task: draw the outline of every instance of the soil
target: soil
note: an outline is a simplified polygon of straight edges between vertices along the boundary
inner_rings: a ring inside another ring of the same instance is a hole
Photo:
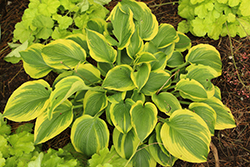
[[[250,166],[250,97],[250,42],[249,38],[241,38],[237,37],[230,39],[230,37],[223,37],[216,41],[206,37],[202,38],[196,37],[191,34],[187,34],[192,41],[192,45],[196,45],[202,43],[213,45],[220,52],[223,65],[223,72],[221,76],[213,80],[213,83],[221,89],[222,95],[222,101],[226,106],[230,108],[234,116],[237,126],[236,128],[217,131],[212,138],[212,142],[218,152],[218,155],[220,166],[229,167],[245,167]],[[12,42],[14,27],[16,23],[20,21],[24,11],[28,6],[29,0],[0,0],[0,19],[1,31],[0,54],[0,111],[3,112],[7,101],[13,91],[26,81],[32,80],[25,72],[22,65],[22,61],[16,64],[7,63],[2,59],[12,50],[8,47],[8,43]],[[178,4],[163,4],[169,2],[174,2],[174,0],[146,0],[145,2],[151,9],[158,19],[159,23],[168,23],[172,25],[177,29],[177,24],[183,19],[178,16]],[[58,148],[62,147],[69,142],[69,129],[66,129],[62,134],[49,141],[44,144],[44,150],[50,147],[54,148]],[[216,163],[214,155],[211,150],[208,156],[208,160],[206,163],[196,164],[177,160],[174,166],[179,167],[204,167],[215,166]],[[51,73],[44,79],[52,84],[55,74]],[[111,10],[118,1],[116,0],[109,3],[106,7]],[[13,131],[21,124],[9,121],[9,123],[12,127]]]

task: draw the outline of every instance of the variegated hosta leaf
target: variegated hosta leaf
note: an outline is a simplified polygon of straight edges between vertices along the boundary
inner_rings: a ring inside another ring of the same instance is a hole
[[[140,100],[141,101],[144,103],[146,98],[145,99],[145,95],[142,93],[140,93],[136,88],[135,90],[134,88],[133,93],[131,97],[132,100],[135,101],[135,102]]]
[[[158,23],[156,18],[155,15],[152,14],[150,9],[148,8],[146,4],[142,2],[138,2],[133,0],[129,0],[125,1],[120,1],[121,5],[120,9],[126,13],[128,13],[130,9],[132,11],[135,24],[139,26],[139,29],[140,37],[144,40],[148,41],[153,39],[157,33],[158,31]]]
[[[132,159],[133,166],[138,167],[155,167],[157,163],[156,162],[152,156],[151,156],[149,152],[148,147],[148,146],[144,144],[142,145],[138,148],[138,149],[136,153]]]
[[[221,71],[222,65],[220,54],[216,49],[216,48],[210,45],[206,44],[199,44],[191,48],[185,58],[187,62],[189,62],[193,64],[202,64],[206,66],[210,66],[211,67],[217,71],[217,76],[221,75]]]
[[[55,88],[52,92],[49,99],[50,99],[50,103],[48,111],[47,109],[48,114],[48,118],[51,119],[53,114],[53,112],[58,105],[59,105],[73,94],[78,91],[83,90],[87,90],[91,89],[90,87],[86,86],[83,80],[77,76],[70,76],[60,80],[55,86]]]
[[[148,142],[149,147],[148,147],[149,149],[148,150],[149,152],[156,162],[163,166],[173,166],[175,162],[178,159],[170,154],[165,154],[161,149],[159,146],[160,145],[162,145],[162,143],[158,143],[156,139],[156,135],[155,133],[151,135]]]
[[[136,29],[134,33],[130,39],[130,42],[126,49],[128,55],[131,59],[135,59],[137,54],[139,54],[143,49],[144,45],[143,41],[139,35],[139,29]]]
[[[124,100],[126,96],[126,92],[117,92],[111,95],[108,95],[107,98],[110,103],[118,103],[123,100]]]
[[[150,102],[146,102],[144,105],[142,101],[137,101],[136,103],[132,105],[130,112],[131,115],[132,125],[134,128],[136,133],[141,141],[142,142],[153,130],[157,122],[157,110],[156,106],[152,103]]]
[[[202,84],[197,81],[193,79],[189,80],[191,79],[185,78],[187,79],[181,79],[176,85],[176,90],[179,90],[180,94],[183,98],[186,98],[195,101],[200,101],[204,100],[213,96],[213,94],[209,94],[209,92],[205,90],[205,89]]]
[[[53,113],[52,119],[50,120],[48,119],[47,114],[45,111],[44,113],[37,117],[35,125],[34,136],[34,144],[38,144],[43,143],[51,139],[62,132],[63,131],[68,127],[69,127],[72,122],[73,118],[73,107],[71,102],[67,100],[57,107]]]
[[[35,78],[40,78],[45,76],[54,68],[52,68],[45,63],[41,54],[44,45],[37,43],[36,43],[27,48],[26,50],[22,51],[19,52],[23,60],[23,66],[25,70],[25,71],[30,77]]]
[[[127,98],[125,101],[121,101],[118,103],[112,103],[111,106],[110,111],[111,119],[114,125],[117,129],[118,130],[123,133],[126,133],[131,130],[132,126],[131,121],[130,111],[131,107],[135,102],[131,99]]]
[[[89,47],[90,52],[89,52],[91,57],[98,62],[105,62],[111,64],[115,62],[116,61],[117,51],[111,46],[108,43],[104,36],[101,34],[92,30],[88,30],[88,29],[86,30],[88,49]]]
[[[128,13],[124,13],[120,8],[121,4],[119,3],[118,3],[115,8],[111,11],[110,16],[108,19],[111,20],[112,25],[114,29],[113,32],[115,36],[118,40],[119,41],[118,48],[120,50],[121,50],[129,45],[131,37],[135,31],[135,26],[133,20],[133,14],[131,10],[128,10]]]
[[[29,81],[23,84],[13,92],[13,93],[8,100],[4,111],[3,116],[8,119],[16,122],[29,121],[34,119],[44,112],[48,106],[49,102],[49,97],[51,93],[51,88],[49,84],[46,81],[42,80],[37,80],[35,81]]]
[[[233,116],[229,108],[224,105],[221,101],[221,100],[215,97],[210,98],[202,102],[207,104],[213,108],[216,113],[216,118],[215,129],[217,130],[221,130],[229,128],[232,128],[236,127],[235,121]]]
[[[160,133],[161,131],[161,129],[163,125],[161,122],[158,122],[155,128],[155,131],[157,143],[159,143],[159,145],[158,145],[163,153],[169,156],[172,154],[169,154],[168,150],[164,147]]]
[[[110,90],[125,91],[131,90],[135,88],[134,82],[133,82],[131,78],[133,70],[129,65],[117,65],[107,73],[106,77],[103,82],[102,87]]]
[[[116,150],[119,155],[123,158],[129,159],[133,154],[136,150],[138,146],[140,143],[140,141],[133,128],[127,133],[126,134],[122,133],[118,130],[115,128],[113,132],[113,143]]]
[[[210,131],[211,135],[214,135],[215,124],[216,120],[216,113],[213,108],[208,105],[208,104],[200,102],[194,102],[189,105],[189,109],[199,115],[206,123],[207,124]]]
[[[156,71],[151,71],[147,82],[141,90],[141,92],[145,94],[146,95],[151,96],[151,95],[156,93],[161,87],[165,88],[169,86],[171,82],[170,78],[170,74],[163,70],[158,70]]]
[[[215,89],[213,83],[212,85],[211,79],[218,77],[217,73],[214,69],[209,66],[205,66],[201,64],[197,65],[193,64],[189,66],[185,69],[189,72],[186,75],[182,74],[180,77],[180,79],[185,78],[193,79],[197,81],[202,84],[205,89],[210,92],[212,92],[211,93],[213,97]]]
[[[101,81],[100,75],[101,77],[101,72],[94,66],[91,64],[81,64],[75,68],[73,75],[76,75],[80,77],[84,81],[86,85],[93,85],[93,84],[98,82]]]
[[[160,25],[159,28],[158,34],[156,35],[152,41],[153,44],[159,49],[164,48],[168,46],[173,43],[175,43],[179,41],[179,38],[177,33],[175,29],[172,25],[164,23]]]
[[[184,64],[184,60],[183,56],[180,52],[174,51],[171,55],[171,56],[167,61],[167,66],[171,67],[172,68],[176,67],[180,65]]]
[[[184,52],[185,50],[190,48],[191,46],[191,39],[183,33],[178,31],[177,30],[177,34],[179,38],[179,40],[176,44],[175,42],[175,50],[178,52]]]
[[[162,92],[158,95],[154,94],[153,93],[152,100],[155,104],[159,110],[170,116],[175,110],[182,109],[182,108],[177,98],[172,94],[168,92]]]
[[[105,122],[101,119],[97,117],[93,117],[89,115],[84,115],[76,119],[74,123],[73,124],[71,131],[71,141],[74,147],[77,152],[80,152],[89,157],[93,155],[95,153],[99,153],[100,150],[106,147],[108,147],[109,139],[109,133],[108,128]]]
[[[75,42],[71,40],[63,39],[59,39],[52,42],[45,46],[42,50],[42,56],[45,62],[51,67],[57,69],[66,69],[73,68],[80,62],[84,62],[86,59],[86,53],[84,49],[78,44]]]
[[[204,120],[192,111],[185,109],[179,109],[172,114],[167,122],[163,124],[160,135],[161,135],[162,140],[165,147],[169,152],[169,153],[178,158],[182,160],[195,163],[206,162],[207,160],[207,156],[209,152],[209,147],[211,140],[211,134]]]
[[[154,54],[154,55],[156,59],[157,60],[150,63],[152,68],[152,71],[160,70],[164,70],[166,66],[167,62],[168,58],[169,60],[169,55],[168,57],[165,53],[161,52],[158,52]]]
[[[143,63],[149,63],[153,61],[157,61],[156,60],[155,56],[151,53],[147,52],[141,52],[141,53],[137,55],[136,60],[135,58],[134,63],[135,65],[139,65]]]
[[[88,90],[85,95],[84,98],[83,102],[84,108],[84,113],[89,115],[93,116],[107,107],[108,101],[105,92],[99,92]]]
[[[135,84],[136,84],[136,86],[138,89],[140,91],[144,85],[145,85],[148,80],[151,70],[151,68],[150,64],[146,63],[145,63],[141,64],[141,65],[136,68],[138,68],[136,72],[134,72],[134,77],[131,78],[133,79]]]
[[[82,34],[83,33],[79,33],[77,34],[73,34],[66,37],[65,39],[71,40],[78,44],[85,50],[86,54],[90,53],[89,52],[88,46],[87,44],[86,35]]]

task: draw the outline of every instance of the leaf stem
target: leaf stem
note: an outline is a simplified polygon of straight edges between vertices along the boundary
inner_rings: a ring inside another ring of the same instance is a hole
[[[180,101],[180,100],[178,101],[182,104],[186,104],[187,105],[191,104],[191,102],[184,101]]]
[[[121,65],[121,50],[118,49],[117,52],[117,65]]]
[[[186,62],[180,65],[176,68],[170,71],[172,73],[178,70],[179,70],[184,67],[190,64],[189,62]]]
[[[84,106],[82,105],[77,105],[73,107],[73,109],[82,108]]]

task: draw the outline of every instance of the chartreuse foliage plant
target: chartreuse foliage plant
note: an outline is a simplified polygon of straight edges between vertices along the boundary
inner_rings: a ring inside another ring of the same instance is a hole
[[[31,132],[34,125],[30,123],[27,123],[18,127],[15,133],[11,133],[11,126],[7,125],[3,118],[2,114],[0,112],[0,167],[33,167],[44,166],[57,167],[61,166],[68,167],[79,167],[81,166],[78,160],[73,157],[69,152],[62,149],[57,150],[49,149],[46,153],[41,151],[41,146],[34,146],[34,136]]]
[[[219,88],[213,85],[210,80],[221,75],[221,61],[219,52],[212,46],[207,44],[201,44],[191,47],[191,40],[181,32],[176,31],[172,25],[164,23],[159,25],[155,17],[145,3],[132,0],[123,0],[114,7],[107,19],[109,26],[105,26],[104,21],[89,22],[84,34],[75,34],[62,39],[56,40],[46,45],[38,44],[33,44],[24,51],[20,52],[24,62],[24,69],[31,77],[39,80],[29,81],[15,90],[8,101],[4,111],[4,117],[14,121],[28,121],[36,118],[34,137],[35,145],[45,142],[59,134],[67,127],[71,127],[71,142],[76,151],[80,152],[84,155],[93,159],[88,162],[94,166],[121,166],[114,162],[124,163],[124,166],[134,166],[139,167],[154,166],[158,163],[164,166],[172,166],[177,159],[192,162],[205,162],[209,151],[209,145],[214,134],[214,130],[218,130],[235,127],[235,122],[230,110],[221,101]],[[53,70],[61,71],[53,84],[49,85],[45,80],[40,79]],[[187,55],[183,56],[182,52],[187,51]],[[114,157],[113,161],[108,158]]]
[[[13,40],[14,43],[19,42],[22,44],[16,44],[15,48],[10,54],[5,57],[5,60],[9,62],[16,63],[20,61],[21,57],[18,51],[25,50],[29,46],[34,43],[49,43],[51,40],[64,38],[68,35],[78,33],[82,33],[83,28],[86,28],[87,24],[86,23],[90,20],[101,19],[105,19],[109,12],[103,5],[107,4],[111,0],[30,0],[30,2],[22,17],[22,21],[16,24],[13,34],[14,35]]]
[[[213,39],[218,40],[220,36],[224,36],[229,35],[233,37],[237,36],[244,37],[250,34],[250,11],[248,10],[250,7],[250,0],[180,0],[178,8],[178,14],[182,17],[186,19],[178,24],[178,31],[185,33],[190,31],[193,35],[201,37],[208,35],[208,37]]]

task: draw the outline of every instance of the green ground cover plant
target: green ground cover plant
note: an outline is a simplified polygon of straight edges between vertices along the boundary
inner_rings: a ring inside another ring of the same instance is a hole
[[[190,32],[194,35],[199,37],[203,37],[207,35],[211,39],[218,40],[220,36],[225,36],[229,35],[234,38],[238,34],[241,38],[245,37],[250,34],[250,13],[248,9],[250,8],[250,1],[246,0],[179,0],[178,13],[181,17],[187,19],[182,21],[178,25],[178,30],[184,33]]]
[[[33,44],[20,53],[26,73],[36,80],[26,82],[14,91],[6,105],[3,116],[12,121],[21,122],[36,119],[34,131],[34,144],[41,144],[53,138],[67,128],[71,126],[71,142],[76,151],[92,159],[88,161],[90,166],[126,166],[156,166],[157,163],[164,166],[172,166],[177,159],[195,163],[206,162],[210,143],[215,130],[219,130],[235,127],[235,122],[230,110],[221,101],[220,89],[212,84],[211,80],[221,75],[221,61],[219,52],[212,46],[207,44],[201,44],[191,47],[191,40],[184,34],[175,30],[172,25],[164,23],[159,25],[155,17],[145,3],[131,0],[123,0],[114,7],[106,21],[98,18],[88,21],[83,33],[70,35],[63,39],[58,39],[46,44]],[[59,73],[53,84],[49,85],[45,80],[40,79],[53,70]],[[184,57],[183,53],[187,53]]]
[[[31,0],[29,4],[22,17],[22,21],[15,25],[15,29],[13,33],[13,43],[9,44],[11,48],[15,48],[12,52],[5,57],[5,61],[16,63],[20,61],[21,59],[19,51],[24,50],[29,46],[34,43],[49,43],[51,40],[63,38],[71,34],[82,33],[82,29],[85,28],[87,22],[94,18],[98,18],[105,19],[109,11],[102,5],[109,3],[110,0]]]
[[[46,153],[41,151],[41,145],[37,146],[34,146],[34,136],[31,132],[34,125],[29,123],[19,126],[15,133],[11,133],[11,127],[5,123],[8,121],[4,121],[2,114],[0,112],[0,167],[33,167],[37,166],[37,167],[41,166],[60,167],[75,167],[80,166],[79,161],[72,156],[69,152],[62,149],[57,150],[49,149]]]

